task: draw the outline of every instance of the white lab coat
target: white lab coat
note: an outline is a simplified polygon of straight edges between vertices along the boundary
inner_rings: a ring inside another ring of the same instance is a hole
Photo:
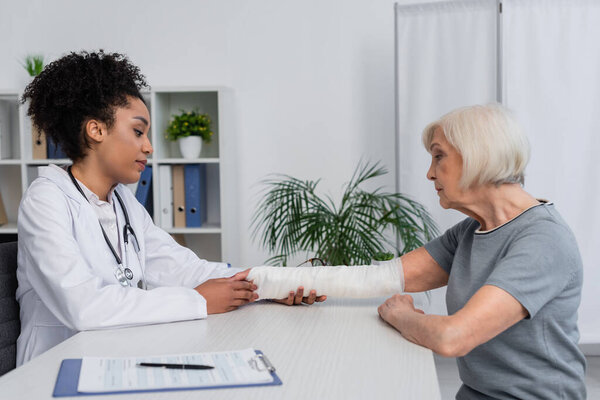
[[[116,261],[104,239],[94,209],[78,191],[64,170],[54,165],[39,168],[39,176],[26,191],[20,205],[18,217],[18,280],[17,299],[20,303],[21,331],[17,344],[17,365],[20,365],[80,331],[121,327],[205,318],[207,314],[205,299],[192,288],[209,279],[229,276],[240,270],[227,268],[227,264],[209,262],[200,259],[190,250],[177,244],[170,235],[156,226],[144,208],[126,186],[118,185],[116,189],[122,197],[141,248],[138,256],[130,242],[126,256],[121,232],[119,238],[123,260],[127,256],[129,267],[134,273],[134,283],[144,276],[150,290],[143,290],[136,287],[122,287],[114,276]],[[114,198],[119,232],[123,230],[124,216],[118,201]]]

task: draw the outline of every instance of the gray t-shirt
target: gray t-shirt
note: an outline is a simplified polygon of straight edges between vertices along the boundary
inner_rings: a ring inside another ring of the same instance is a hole
[[[578,347],[577,311],[580,301],[583,275],[582,263],[574,235],[552,204],[545,203],[531,208],[502,226],[488,232],[477,232],[481,225],[472,218],[465,219],[425,246],[426,250],[449,275],[446,298],[448,313],[452,315],[462,308],[479,288],[485,285],[494,285],[508,292],[524,306],[529,316],[487,342],[478,346],[465,356],[457,358],[459,373],[463,384],[456,396],[457,399],[584,399],[586,395],[584,381],[585,359]]]

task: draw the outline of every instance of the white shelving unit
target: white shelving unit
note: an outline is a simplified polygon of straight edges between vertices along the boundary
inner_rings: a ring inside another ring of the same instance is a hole
[[[224,207],[221,199],[234,199],[233,184],[228,180],[234,176],[229,159],[230,135],[226,121],[230,100],[229,90],[221,87],[172,87],[170,88],[155,88],[143,94],[151,114],[151,124],[150,137],[154,151],[147,164],[152,166],[153,196],[153,215],[155,223],[160,226],[160,215],[164,208],[173,206],[169,204],[160,204],[160,192],[166,188],[159,176],[159,166],[170,166],[180,164],[206,164],[207,178],[207,221],[199,228],[183,228],[161,227],[182,240],[202,258],[217,261],[221,260],[234,263],[238,258],[229,250],[234,248],[234,228],[235,218],[232,212]],[[26,115],[27,105],[19,104],[20,93],[16,91],[0,91],[0,107],[6,108],[2,115],[9,120],[0,126],[0,188],[9,223],[0,226],[0,235],[16,234],[18,207],[22,196],[29,185],[37,176],[37,167],[52,164],[63,165],[71,162],[67,159],[52,160],[32,158],[32,142],[31,123]],[[166,129],[173,114],[178,113],[182,110],[189,111],[194,110],[209,114],[214,134],[211,143],[204,143],[200,158],[191,160],[182,158],[177,143],[166,140]]]

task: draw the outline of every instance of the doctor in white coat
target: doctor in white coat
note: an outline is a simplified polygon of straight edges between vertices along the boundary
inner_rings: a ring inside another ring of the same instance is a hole
[[[245,280],[248,271],[232,270],[226,264],[202,261],[192,251],[179,245],[165,232],[156,226],[144,208],[124,185],[138,180],[152,151],[148,136],[150,116],[138,89],[145,85],[144,77],[125,57],[117,54],[100,53],[72,53],[50,64],[26,89],[22,101],[30,100],[29,114],[35,124],[45,132],[48,138],[59,144],[73,161],[72,168],[53,166],[39,168],[39,175],[24,194],[18,214],[18,283],[17,298],[20,304],[22,330],[17,345],[17,364],[20,365],[80,331],[204,318],[209,314],[229,311],[256,299],[255,285]]]

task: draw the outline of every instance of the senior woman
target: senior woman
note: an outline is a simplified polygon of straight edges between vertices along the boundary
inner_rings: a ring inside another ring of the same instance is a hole
[[[584,383],[585,358],[578,348],[577,310],[580,302],[583,275],[581,258],[573,234],[552,203],[537,199],[523,189],[524,172],[529,156],[528,141],[509,112],[498,105],[466,107],[452,111],[426,127],[422,136],[424,146],[433,158],[426,177],[433,182],[441,207],[455,209],[467,215],[466,219],[447,230],[443,235],[402,257],[406,292],[418,292],[448,285],[446,297],[448,316],[426,315],[415,309],[410,295],[395,295],[378,308],[380,316],[409,340],[446,357],[456,357],[462,385],[455,398],[462,399],[584,399],[586,395]]]

